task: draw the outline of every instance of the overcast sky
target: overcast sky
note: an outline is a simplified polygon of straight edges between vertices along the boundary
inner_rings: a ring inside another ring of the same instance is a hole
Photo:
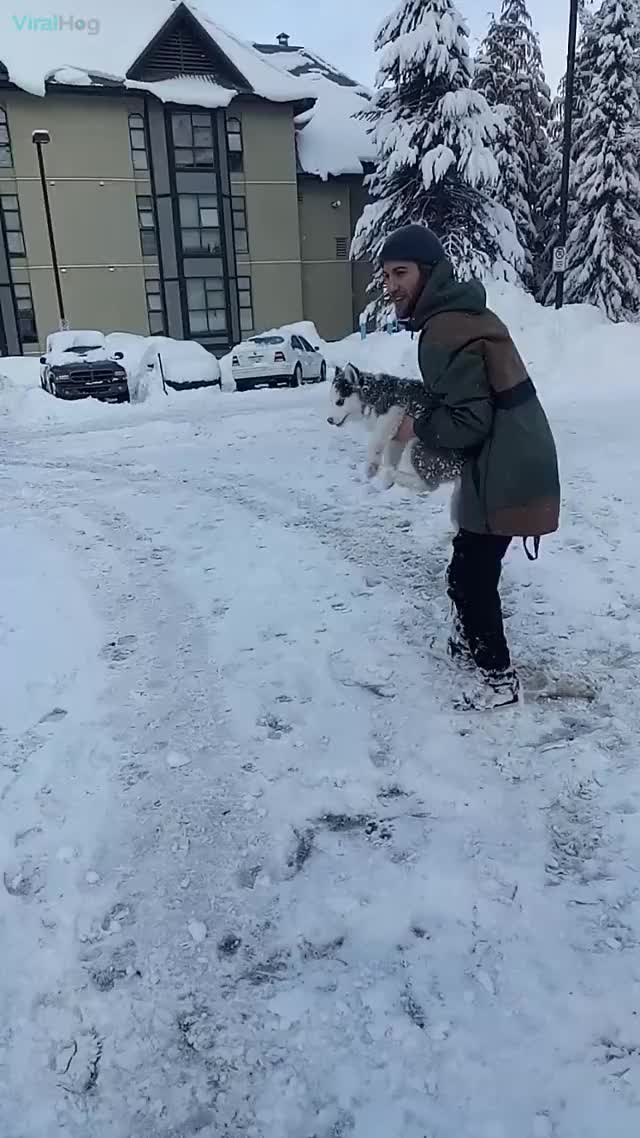
[[[295,0],[208,0],[209,10],[215,11],[222,23],[246,38],[272,41],[279,32],[288,32],[293,42],[302,43],[335,63],[361,81],[371,83],[375,73],[372,44],[373,37],[379,23],[394,8],[394,0]],[[542,40],[547,78],[553,90],[564,71],[567,31],[569,0],[529,0],[529,8]],[[488,23],[490,13],[500,7],[500,0],[458,0],[458,6],[469,22],[474,40],[483,35]]]

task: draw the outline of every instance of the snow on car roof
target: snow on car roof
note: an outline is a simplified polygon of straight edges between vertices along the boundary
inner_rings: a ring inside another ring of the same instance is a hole
[[[3,21],[0,58],[10,81],[31,94],[44,95],[47,81],[81,86],[114,84],[153,91],[159,98],[182,102],[198,97],[202,100],[198,105],[226,105],[239,91],[202,78],[195,87],[193,77],[179,77],[168,84],[127,80],[127,73],[170,18],[183,9],[192,16],[245,81],[244,89],[270,101],[295,102],[314,97],[310,85],[274,65],[254,48],[218,24],[208,10],[215,0],[203,0],[199,6],[187,0],[177,5],[173,0],[112,0],[92,0],[88,16],[38,16],[27,9],[17,11]],[[73,28],[52,24],[62,19],[76,21]],[[186,87],[181,97],[180,83]]]
[[[281,69],[304,81],[313,91],[316,101],[313,108],[299,117],[297,143],[299,164],[302,171],[323,178],[347,174],[363,174],[364,165],[375,161],[375,148],[367,130],[367,122],[353,116],[366,109],[370,99],[370,91],[314,53],[303,47],[256,43],[255,47]]]
[[[75,347],[84,347],[88,346],[97,347],[102,347],[105,343],[105,336],[103,332],[94,330],[77,330],[73,329],[51,333],[47,338],[47,343],[51,345],[56,351],[63,351],[71,349]]]

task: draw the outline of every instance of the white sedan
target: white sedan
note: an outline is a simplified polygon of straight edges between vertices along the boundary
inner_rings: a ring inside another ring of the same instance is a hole
[[[261,385],[298,387],[307,382],[324,382],[327,376],[327,365],[318,348],[313,347],[301,334],[277,333],[265,333],[244,341],[232,351],[232,373],[237,391],[244,391]]]

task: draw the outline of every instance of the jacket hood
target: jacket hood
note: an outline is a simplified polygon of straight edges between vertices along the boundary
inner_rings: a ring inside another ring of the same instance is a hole
[[[459,282],[455,277],[452,265],[447,261],[436,266],[425,285],[416,303],[412,319],[412,325],[415,331],[421,330],[429,319],[438,313],[460,311],[479,315],[486,310],[486,290],[480,281],[474,280]]]

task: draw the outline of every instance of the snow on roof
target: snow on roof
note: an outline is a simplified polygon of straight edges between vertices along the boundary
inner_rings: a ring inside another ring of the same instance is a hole
[[[375,159],[375,149],[367,130],[367,123],[353,116],[367,107],[371,95],[368,90],[315,54],[302,47],[285,47],[280,44],[255,44],[256,48],[281,69],[305,81],[306,86],[311,88],[316,99],[314,108],[298,118],[298,158],[301,169],[306,173],[316,175],[325,180],[330,176],[345,174],[363,174],[364,163],[372,163]]]
[[[209,80],[194,85],[194,77],[177,78],[160,83],[133,81],[126,78],[131,67],[177,10],[186,9],[245,79],[248,88],[261,98],[281,102],[298,102],[314,96],[311,85],[273,65],[250,45],[222,28],[209,14],[207,8],[216,0],[202,0],[198,6],[188,0],[181,3],[168,0],[92,0],[90,18],[72,17],[81,27],[58,26],[52,22],[72,19],[68,15],[37,18],[23,0],[17,0],[12,16],[3,15],[0,42],[0,73],[4,64],[10,81],[25,91],[41,96],[45,94],[47,81],[76,85],[120,84],[125,87],[152,91],[160,98],[180,102],[193,101],[194,94],[201,94],[204,106],[226,105],[239,91],[219,86]],[[82,74],[87,77],[88,83],[81,83]]]
[[[128,89],[148,92],[164,102],[188,105],[206,108],[227,107],[238,93],[232,87],[224,87],[205,76],[181,76],[159,81],[143,81],[127,80]]]

